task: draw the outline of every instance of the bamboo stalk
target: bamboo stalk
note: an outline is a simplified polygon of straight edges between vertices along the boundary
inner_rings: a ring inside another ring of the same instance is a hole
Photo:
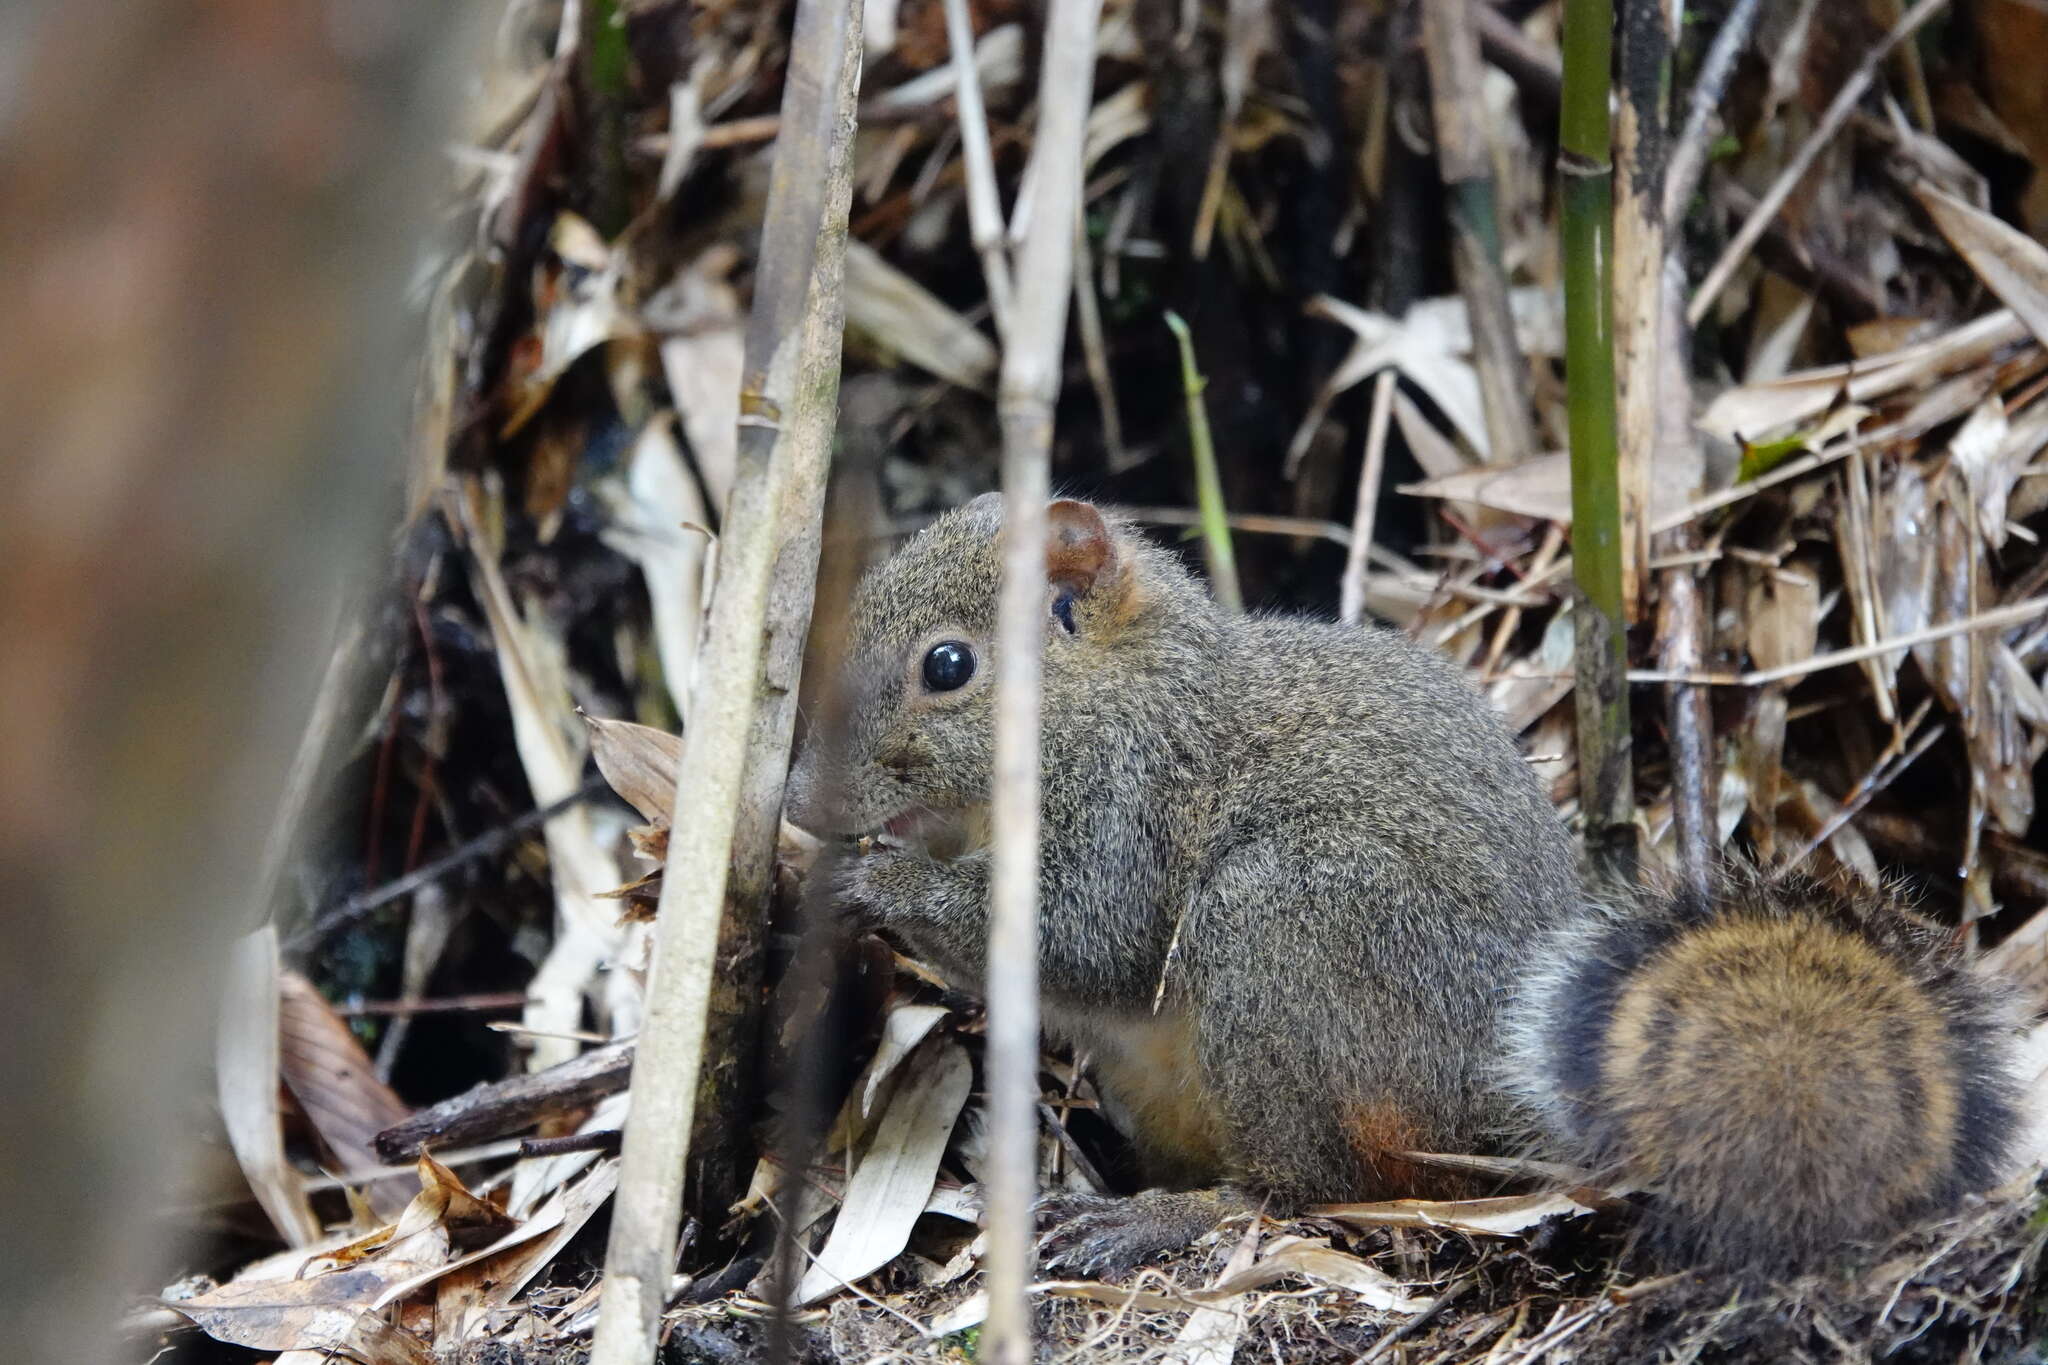
[[[1207,567],[1214,596],[1225,609],[1235,614],[1243,612],[1243,603],[1237,575],[1227,513],[1203,397],[1206,381],[1197,367],[1190,331],[1184,319],[1169,309],[1164,319],[1177,340],[1188,418],[1190,447],[1196,474],[1197,498]]]
[[[1095,36],[1100,0],[1053,0],[1048,18],[1039,94],[1032,214],[1016,260],[1016,277],[1032,286],[1014,297],[997,394],[1003,437],[1003,577],[998,610],[991,914],[987,960],[987,1068],[990,1122],[987,1283],[990,1308],[980,1350],[993,1365],[1028,1365],[1032,1355],[1029,1304],[1038,1096],[1037,902],[1038,898],[1040,681],[1046,583],[1046,514],[1049,456],[1071,286],[1075,223],[1080,207],[1083,148],[1093,80]]]
[[[624,19],[618,0],[581,0],[578,60],[582,78],[585,116],[590,126],[589,144],[594,158],[588,221],[608,239],[624,228],[630,214],[626,161],[626,98],[630,61]]]
[[[1572,479],[1578,745],[1584,837],[1596,875],[1626,880],[1632,876],[1634,844],[1623,569],[1623,520],[1619,480],[1609,266],[1613,171],[1610,148],[1609,81],[1612,53],[1612,12],[1609,0],[1566,0],[1564,16],[1564,78],[1560,122],[1561,213],[1565,279],[1568,415]]]
[[[1470,7],[1462,3],[1425,3],[1420,6],[1423,43],[1428,64],[1439,170],[1445,187],[1455,273],[1472,324],[1474,363],[1479,379],[1492,462],[1516,466],[1535,455],[1529,370],[1516,342],[1506,274],[1502,261],[1493,160],[1483,126],[1482,73],[1479,38]]]
[[[860,62],[861,0],[799,0],[767,206],[755,296],[746,339],[736,473],[721,548],[720,579],[692,708],[691,736],[679,770],[677,808],[692,812],[671,831],[645,1016],[636,1052],[632,1111],[628,1117],[592,1365],[647,1365],[652,1361],[672,1267],[683,1179],[702,1066],[707,1013],[750,735],[754,735],[765,626],[781,543],[791,534],[790,489],[808,486],[794,473],[792,449],[822,450],[833,422],[836,388],[819,377],[836,371],[839,327],[830,325],[844,245]]]

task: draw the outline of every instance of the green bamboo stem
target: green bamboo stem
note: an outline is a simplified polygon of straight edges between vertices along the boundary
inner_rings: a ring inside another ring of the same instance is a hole
[[[1187,324],[1177,313],[1168,309],[1163,318],[1178,342],[1188,418],[1190,446],[1196,474],[1197,498],[1206,563],[1214,596],[1227,611],[1241,614],[1243,607],[1228,519],[1203,395],[1207,381],[1198,369]]]
[[[1632,875],[1634,844],[1623,561],[1623,529],[1619,474],[1611,293],[1612,180],[1610,104],[1613,26],[1612,0],[1566,0],[1564,16],[1564,76],[1560,120],[1561,207],[1565,294],[1568,419],[1572,481],[1576,632],[1576,697],[1581,803],[1587,852],[1597,876],[1626,880]]]
[[[630,60],[623,17],[617,0],[585,0],[582,31],[579,35],[584,88],[591,131],[588,145],[593,158],[589,215],[592,225],[608,240],[625,227],[630,211],[626,163],[626,99]]]

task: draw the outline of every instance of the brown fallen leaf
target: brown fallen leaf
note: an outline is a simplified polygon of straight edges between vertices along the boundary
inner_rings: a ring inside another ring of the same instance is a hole
[[[600,772],[618,795],[651,823],[664,828],[671,823],[678,771],[684,750],[682,738],[643,724],[585,715],[593,756]]]
[[[278,1351],[345,1347],[382,1291],[404,1276],[399,1265],[370,1263],[304,1278],[231,1283],[204,1295],[164,1305],[183,1315],[216,1341],[258,1350]]]
[[[283,971],[279,979],[280,1074],[345,1175],[382,1166],[374,1148],[375,1134],[408,1118],[412,1110],[376,1076],[375,1066],[349,1027],[306,978],[294,971]],[[389,1217],[405,1207],[410,1197],[409,1182],[397,1179],[371,1181],[365,1192],[379,1216]]]

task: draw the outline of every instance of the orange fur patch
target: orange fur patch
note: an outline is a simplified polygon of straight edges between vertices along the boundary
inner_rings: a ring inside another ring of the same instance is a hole
[[[1389,1099],[1362,1102],[1351,1107],[1342,1121],[1346,1139],[1371,1184],[1357,1195],[1358,1199],[1415,1198],[1447,1199],[1464,1197],[1470,1193],[1470,1179],[1461,1173],[1408,1160],[1394,1153],[1426,1149],[1422,1136],[1424,1129],[1416,1117]]]

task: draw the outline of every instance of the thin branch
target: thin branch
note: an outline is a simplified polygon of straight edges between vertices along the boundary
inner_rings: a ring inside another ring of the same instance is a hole
[[[350,897],[293,936],[286,946],[293,952],[309,951],[346,926],[437,881],[466,864],[496,855],[521,837],[582,802],[599,797],[611,789],[603,779],[598,777],[553,803],[526,812],[511,821],[480,834],[438,858],[376,888]]]
[[[1427,60],[1439,171],[1445,188],[1455,276],[1471,322],[1474,365],[1479,381],[1492,462],[1516,466],[1535,454],[1528,364],[1517,345],[1502,254],[1493,152],[1485,132],[1480,40],[1469,7],[1455,1],[1420,5],[1422,38]]]
[[[792,458],[776,454],[785,443],[819,442],[833,421],[832,394],[809,382],[821,367],[836,368],[840,329],[820,315],[835,312],[851,186],[851,149],[860,66],[861,0],[799,0],[763,232],[755,299],[746,339],[737,466],[720,552],[719,582],[691,709],[692,732],[679,768],[677,806],[693,813],[671,831],[646,1009],[635,1060],[634,1103],[627,1123],[592,1365],[649,1365],[669,1287],[715,962],[748,746],[759,692],[765,623],[779,547],[790,536]]]
[[[967,0],[944,0],[945,19],[956,83],[955,97],[966,183],[966,197],[972,242],[981,259],[993,317],[999,336],[1006,335],[1013,296],[1003,219],[975,56],[975,43]]]
[[[1717,789],[1710,710],[1706,692],[1688,682],[1667,683],[1666,708],[1672,771],[1671,782],[1678,873],[1685,888],[1703,894],[1709,889],[1712,863],[1719,842],[1715,817]],[[1706,630],[1693,567],[1683,566],[1666,569],[1661,573],[1658,624],[1661,664],[1673,674],[1688,675],[1700,667]]]
[[[1688,322],[1696,326],[1826,145],[1845,122],[1891,52],[1946,6],[1949,0],[1920,0],[1868,54],[1842,87],[1809,136],[1792,157],[1719,258],[1695,294],[1687,312]]]
[[[1393,369],[1384,370],[1376,381],[1368,425],[1363,465],[1355,504],[1350,543],[1340,586],[1339,622],[1352,625],[1363,619],[1368,561],[1373,537],[1392,401],[1398,377]]]
[[[2048,595],[1986,611],[1970,617],[1890,637],[1876,643],[1840,649],[1776,667],[1737,674],[1720,672],[1680,674],[1661,669],[1629,670],[1628,679],[1631,683],[1688,683],[1693,685],[1754,687],[1795,678],[1884,655],[1902,652],[1912,647],[1964,634],[2017,626],[2048,619]]]
[[[987,1076],[990,1099],[987,1287],[991,1306],[981,1347],[993,1365],[1028,1365],[1032,1352],[1027,1288],[1030,1280],[1038,1098],[1037,902],[1038,898],[1040,677],[1046,583],[1046,515],[1051,437],[1071,289],[1075,223],[1079,213],[1084,142],[1093,84],[1095,37],[1100,0],[1052,0],[1041,72],[1030,220],[1017,257],[1017,276],[1033,286],[1015,299],[999,383],[1005,502],[998,620],[993,818],[993,885],[987,961]]]
[[[1761,9],[1760,0],[1737,0],[1722,23],[1702,61],[1690,94],[1685,126],[1674,142],[1666,170],[1662,212],[1667,223],[1681,220],[1706,165],[1709,140],[1716,122],[1714,117],[1731,76]]]

